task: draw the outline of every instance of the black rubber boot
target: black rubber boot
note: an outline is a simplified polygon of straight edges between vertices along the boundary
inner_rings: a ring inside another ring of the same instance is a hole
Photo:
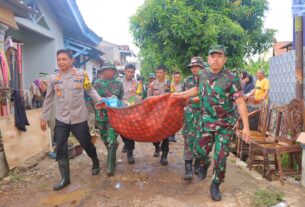
[[[133,150],[128,150],[127,153],[127,157],[129,165],[130,164],[134,164],[135,162],[135,160],[133,154]]]
[[[211,187],[210,185],[210,189],[211,197],[213,201],[220,201],[221,199],[221,193],[219,188],[220,184],[218,183],[212,182]]]
[[[195,158],[194,167],[194,172],[197,176],[199,170],[200,164],[200,160],[196,159]]]
[[[57,191],[62,189],[66,186],[70,184],[70,177],[69,164],[69,160],[67,157],[66,159],[58,160],[59,169],[61,174],[61,179],[58,183],[54,185],[53,189],[55,190],[53,191]]]
[[[206,177],[208,169],[211,163],[210,162],[211,161],[206,162],[205,164],[201,164],[200,162],[198,170],[198,175],[197,175],[199,180],[204,180]]]
[[[162,153],[160,163],[163,165],[168,165],[167,154],[168,156],[168,151],[162,151]]]
[[[98,175],[100,171],[100,165],[99,160],[96,156],[96,158],[93,158],[92,161],[92,175]]]
[[[192,164],[192,160],[185,160],[185,173],[184,180],[193,180]]]
[[[157,147],[155,148],[154,157],[159,157],[160,155],[160,147]]]

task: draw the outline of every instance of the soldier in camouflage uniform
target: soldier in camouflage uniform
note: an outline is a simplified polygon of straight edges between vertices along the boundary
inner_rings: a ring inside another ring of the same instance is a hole
[[[114,170],[116,159],[116,152],[118,145],[117,139],[118,135],[111,126],[106,109],[102,109],[100,110],[96,110],[96,119],[98,122],[101,138],[105,145],[108,151],[107,158],[107,175],[114,175]],[[114,95],[121,100],[124,94],[123,87],[122,83],[116,79],[115,80],[115,75],[117,71],[115,66],[111,64],[107,64],[99,70],[98,79],[95,80],[93,86],[101,97],[106,97],[104,98],[110,97]]]
[[[142,100],[145,100],[143,99],[147,98],[147,94],[149,85],[151,83],[156,79],[155,74],[156,73],[150,73],[148,76],[148,82],[145,86],[143,92]]]
[[[152,96],[156,96],[170,93],[170,81],[165,79],[167,70],[165,66],[161,65],[156,69],[156,73],[157,79],[151,83],[149,84],[147,96],[149,97]],[[167,138],[162,141],[161,148],[162,153],[160,162],[163,166],[168,164],[167,157],[169,150],[169,138]],[[158,157],[160,152],[160,142],[155,142],[153,143],[155,147],[154,157]]]
[[[200,101],[203,111],[203,113],[199,121],[197,135],[198,143],[195,147],[194,152],[201,162],[201,166],[206,174],[209,166],[209,154],[215,142],[214,161],[214,177],[210,188],[211,198],[215,201],[221,201],[221,194],[219,188],[220,184],[223,182],[225,175],[227,157],[229,153],[229,145],[230,139],[233,133],[233,126],[235,122],[234,113],[234,101],[237,106],[243,122],[243,136],[247,142],[249,139],[249,131],[248,114],[239,78],[235,76],[228,70],[224,69],[224,65],[227,60],[224,47],[222,46],[213,46],[209,51],[208,62],[210,66],[210,70],[208,71],[203,70],[199,77],[198,85],[188,91],[178,94],[174,94],[174,96],[189,97],[196,95],[199,93]]]
[[[199,100],[198,96],[189,98],[189,104],[185,107],[184,116],[184,126],[182,131],[184,139],[184,149],[185,171],[185,175],[184,180],[192,180],[193,178],[192,165],[194,157],[194,146],[196,138],[196,131],[197,125],[201,111]],[[193,57],[190,64],[187,67],[191,69],[192,75],[188,76],[184,81],[182,91],[188,90],[196,86],[198,81],[198,74],[200,70],[204,69],[202,57]],[[198,176],[201,181],[203,178],[203,174],[201,170],[198,174],[199,160],[195,158],[195,172]]]

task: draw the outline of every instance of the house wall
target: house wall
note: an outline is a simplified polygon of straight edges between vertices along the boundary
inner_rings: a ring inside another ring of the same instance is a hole
[[[39,9],[41,10],[44,15],[44,18],[50,30],[48,30],[42,27],[37,30],[34,29],[38,27],[33,23],[29,21],[26,22],[27,25],[20,25],[20,30],[8,30],[7,35],[14,37],[12,38],[23,42],[23,81],[23,85],[24,89],[29,89],[31,84],[33,80],[37,79],[37,74],[41,72],[48,73],[52,73],[57,68],[56,61],[56,50],[64,48],[63,37],[63,31],[54,14],[47,5],[46,0],[37,1]],[[43,31],[49,32],[51,35],[51,37],[47,37],[42,34]]]
[[[23,58],[22,56],[23,64],[23,85],[24,89],[29,89],[32,81],[36,79],[39,72],[44,72],[48,73],[54,70],[56,65],[54,51],[55,53],[55,48],[54,41],[46,38],[40,35],[26,29],[20,27],[20,31],[12,32],[7,33],[12,36],[13,39],[17,39],[23,42]]]
[[[59,50],[64,48],[64,43],[63,41],[64,37],[63,33],[63,29],[60,23],[60,19],[57,19],[56,15],[54,13],[50,8],[50,7],[47,2],[49,0],[38,0],[37,2],[39,3],[40,9],[44,14],[45,16],[45,20],[47,23],[50,29],[50,31],[54,36],[54,43],[55,51]],[[54,54],[54,61],[56,61],[56,57]]]
[[[90,80],[92,81],[93,79],[93,69],[94,67],[97,71],[100,67],[100,65],[97,61],[91,60],[87,62],[85,66],[85,68],[88,74]]]

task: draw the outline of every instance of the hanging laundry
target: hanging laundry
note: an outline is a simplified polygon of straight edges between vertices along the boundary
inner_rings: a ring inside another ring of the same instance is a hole
[[[7,87],[9,83],[10,78],[9,73],[9,69],[6,57],[4,52],[3,49],[0,48],[1,65],[3,80],[3,86],[6,86]]]
[[[14,100],[14,106],[15,114],[14,112],[15,122],[15,126],[19,129],[17,130],[26,131],[26,125],[30,125],[29,124],[26,114],[25,109],[25,104],[23,98],[21,97],[20,90],[14,90],[12,96],[12,97]]]
[[[3,60],[1,54],[0,57],[0,86],[4,86],[3,83],[3,77],[2,66],[2,62]]]
[[[0,104],[1,108],[0,109],[1,113],[0,115],[3,116],[7,115],[6,104],[7,106],[6,92],[5,90],[1,90],[0,88]]]
[[[21,43],[17,43],[17,64],[18,70],[21,75],[22,72],[22,45]]]
[[[13,47],[13,43],[14,44],[11,36],[8,36],[5,41],[4,45],[4,49],[5,53],[10,47]]]

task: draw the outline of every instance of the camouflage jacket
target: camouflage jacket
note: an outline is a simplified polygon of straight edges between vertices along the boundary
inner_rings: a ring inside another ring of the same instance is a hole
[[[124,94],[123,84],[119,81],[115,79],[111,80],[96,79],[93,85],[93,86],[98,93],[101,97],[110,97],[113,95],[117,96],[120,100],[123,98]],[[96,110],[96,117],[97,121],[108,121],[108,118],[107,111],[104,109],[100,110]]]
[[[198,82],[198,79],[193,75],[189,76],[184,80],[184,82],[183,86],[182,91],[185,91],[190,89],[196,86],[197,86]],[[199,108],[200,106],[200,104],[195,103],[193,104],[188,105],[191,106],[193,108]]]
[[[184,82],[183,86],[182,91],[185,91],[190,89],[196,86],[197,84],[197,80],[195,76],[193,75],[189,76],[184,80]]]
[[[234,113],[235,108],[234,105],[234,101],[239,98],[243,97],[243,93],[240,80],[237,76],[233,75],[230,71],[226,69],[222,69],[219,73],[216,74],[209,71],[204,71],[200,74],[198,83],[199,87],[199,93],[201,104],[203,107],[203,113],[202,120],[204,124],[204,128],[215,130],[219,129],[219,127],[232,127],[235,122]]]

